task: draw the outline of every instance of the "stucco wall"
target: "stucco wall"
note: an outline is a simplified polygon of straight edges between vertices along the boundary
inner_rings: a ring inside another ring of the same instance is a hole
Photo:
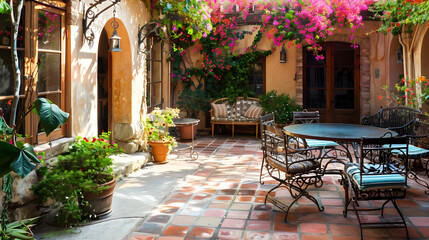
[[[68,79],[70,86],[71,122],[71,136],[93,136],[97,135],[97,63],[99,39],[104,26],[109,37],[111,36],[113,29],[110,25],[113,15],[113,8],[111,8],[99,16],[91,26],[95,36],[94,41],[90,43],[82,41],[82,28],[83,8],[87,9],[93,1],[84,0],[79,3],[73,5],[73,11],[76,17],[76,25],[68,25],[69,50],[70,52],[68,59],[70,66],[68,73]],[[113,73],[112,83],[113,103],[112,111],[114,123],[122,123],[131,124],[139,121],[140,112],[142,97],[144,93],[145,65],[145,55],[138,52],[138,27],[143,25],[149,21],[150,15],[145,6],[141,1],[135,0],[121,1],[116,9],[116,18],[120,24],[117,30],[119,35],[122,39],[120,44],[123,51],[112,55]],[[102,9],[111,2],[107,1],[98,8]]]
[[[422,64],[421,71],[421,75],[424,76],[429,77],[429,31],[426,31],[426,33],[424,37],[422,45],[421,60],[421,66]]]

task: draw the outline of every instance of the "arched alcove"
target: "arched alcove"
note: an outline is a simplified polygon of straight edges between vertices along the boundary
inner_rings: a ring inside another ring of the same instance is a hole
[[[109,89],[112,94],[108,97],[111,99],[111,113],[109,110],[109,117],[112,121],[109,121],[109,129],[114,130],[113,124],[118,123],[131,123],[132,121],[132,59],[129,35],[124,23],[119,18],[114,19],[119,23],[119,27],[116,30],[121,39],[121,45],[120,47],[122,51],[118,52],[108,52],[108,67]],[[114,29],[111,25],[113,18],[106,22],[103,30],[109,39],[112,34]],[[109,49],[110,47],[110,41],[109,43]]]
[[[386,84],[388,84],[389,88],[393,88],[403,75],[404,74],[403,61],[403,60],[398,59],[398,51],[401,51],[400,42],[399,44],[399,39],[397,36],[392,38],[390,45],[389,52],[389,70],[387,71],[388,77]]]

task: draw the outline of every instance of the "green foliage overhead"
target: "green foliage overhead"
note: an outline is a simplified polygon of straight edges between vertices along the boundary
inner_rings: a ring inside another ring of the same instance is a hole
[[[9,4],[4,0],[0,0],[0,14],[10,14],[11,12],[11,8]]]
[[[59,126],[65,123],[65,122],[69,116],[69,114],[61,110],[57,105],[53,104],[50,100],[43,98],[38,98],[34,101],[33,106],[35,110],[33,111],[40,116],[40,120],[45,132],[47,136]]]
[[[374,4],[370,9],[374,13],[375,17],[374,18],[383,22],[376,31],[386,32],[384,33],[390,32],[394,35],[400,34],[402,31],[402,26],[405,25],[407,26],[407,31],[410,32],[412,25],[422,24],[428,20],[429,20],[429,1],[423,0],[388,0],[384,1],[379,1]]]

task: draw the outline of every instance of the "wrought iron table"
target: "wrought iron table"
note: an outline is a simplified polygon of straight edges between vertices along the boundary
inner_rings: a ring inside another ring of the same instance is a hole
[[[347,157],[350,162],[354,161],[349,149],[349,145],[352,145],[355,157],[358,158],[358,152],[356,147],[362,137],[369,138],[379,138],[385,136],[394,137],[398,135],[396,132],[387,129],[362,125],[338,123],[312,123],[308,124],[295,124],[284,127],[283,129],[285,133],[293,137],[306,139],[327,140],[337,142],[341,148],[333,148],[326,150],[322,157],[322,158],[327,156],[333,152],[336,158],[331,161],[339,161],[338,156]],[[329,161],[326,165],[333,163]]]
[[[334,148],[326,150],[321,159],[329,155],[327,154],[334,153],[335,157],[326,163],[324,169],[324,173],[331,174],[339,174],[339,171],[327,171],[327,164],[338,162],[343,164],[345,163],[344,159],[337,158],[340,156],[346,157],[350,162],[354,161],[349,149],[349,145],[352,145],[355,158],[358,159],[359,157],[357,149],[357,146],[362,137],[369,138],[391,137],[395,137],[399,134],[394,131],[383,128],[361,125],[337,123],[312,123],[310,124],[300,124],[290,125],[283,128],[285,133],[293,137],[308,139],[327,140],[337,142],[342,149]],[[410,170],[409,173],[408,178],[413,180],[418,184],[428,189],[424,192],[429,193],[429,184],[418,176],[416,172]]]
[[[190,157],[193,161],[198,159],[198,154],[194,149],[194,126],[197,126],[200,121],[199,119],[189,118],[174,118],[173,121],[176,127],[187,126],[191,126],[192,131],[191,144],[181,143],[177,143],[177,147],[174,147],[173,151],[177,151],[188,150],[189,148],[190,153]]]

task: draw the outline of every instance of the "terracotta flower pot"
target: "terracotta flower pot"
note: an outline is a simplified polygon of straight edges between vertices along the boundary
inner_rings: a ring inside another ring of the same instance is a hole
[[[190,125],[184,125],[179,127],[179,133],[181,140],[190,140],[195,139],[197,132],[197,125],[192,126]],[[192,132],[193,130],[193,134],[192,136]]]
[[[113,176],[113,179],[110,181],[103,184],[98,185],[98,187],[101,187],[108,186],[108,189],[106,189],[100,192],[83,192],[84,198],[91,205],[89,206],[85,206],[84,209],[86,211],[96,215],[97,216],[110,213],[111,212],[111,208],[113,197],[113,192],[116,184],[116,180]]]
[[[170,151],[169,144],[171,143],[159,142],[154,141],[150,141],[148,142],[151,147],[151,152],[155,163],[161,164],[168,163],[167,158]]]

